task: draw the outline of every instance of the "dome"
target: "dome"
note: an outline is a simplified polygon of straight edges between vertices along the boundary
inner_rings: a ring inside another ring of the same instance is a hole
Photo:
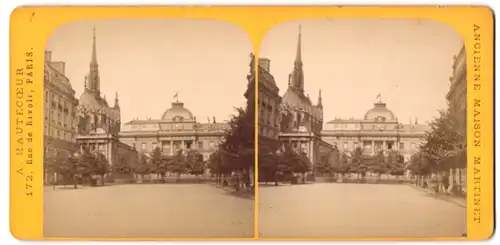
[[[190,120],[194,119],[192,114],[188,109],[184,108],[184,104],[181,102],[172,102],[172,107],[168,109],[163,113],[162,120],[174,120],[174,118],[179,118],[183,120]]]
[[[393,112],[386,108],[386,104],[384,103],[379,102],[374,104],[374,107],[366,112],[364,118],[366,120],[375,120],[388,121],[395,120],[395,116],[394,116]]]
[[[86,89],[80,97],[79,102],[79,106],[85,107],[91,110],[91,111],[95,111],[100,110],[103,106],[106,107],[106,104],[100,96],[87,90]]]

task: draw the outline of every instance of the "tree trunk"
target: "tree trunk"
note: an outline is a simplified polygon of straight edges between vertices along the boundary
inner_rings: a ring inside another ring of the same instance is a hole
[[[278,182],[277,173],[279,172],[275,171],[274,176],[274,183],[275,181],[274,185],[277,186],[278,186]]]
[[[181,172],[177,173],[177,180],[175,181],[179,182],[181,177],[181,173],[179,173]]]
[[[76,176],[73,176],[73,179],[74,189],[77,189],[77,185]]]
[[[302,181],[305,185],[306,182],[305,173],[306,172],[302,173]]]

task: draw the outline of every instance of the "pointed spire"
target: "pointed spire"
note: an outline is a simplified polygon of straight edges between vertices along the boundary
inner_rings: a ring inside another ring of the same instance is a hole
[[[293,87],[303,93],[304,89],[304,84],[303,65],[301,51],[302,44],[301,43],[301,27],[299,24],[298,39],[297,48],[295,61],[294,62],[294,69],[291,75],[289,84],[292,88]]]
[[[296,66],[300,64],[301,65],[302,65],[301,50],[301,25],[299,25],[298,38],[297,49],[296,53],[295,64]]]
[[[94,24],[93,31],[93,41],[92,54],[91,63],[97,64],[96,51],[96,31],[95,26]]]
[[[115,95],[115,102],[114,106],[115,108],[119,108],[119,103],[118,92],[116,92]]]
[[[94,25],[93,32],[93,41],[92,52],[89,70],[88,77],[88,82],[87,86],[89,90],[97,94],[101,93],[100,92],[100,79],[99,75],[96,51],[96,40],[95,27]]]
[[[318,103],[317,106],[321,108],[322,108],[322,101],[321,88],[319,91]]]

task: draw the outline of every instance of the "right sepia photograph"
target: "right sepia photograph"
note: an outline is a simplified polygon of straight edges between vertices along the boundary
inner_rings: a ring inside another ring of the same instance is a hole
[[[466,62],[463,40],[453,27],[444,23],[422,19],[308,19],[281,23],[268,31],[260,46],[258,77],[259,86],[258,101],[258,181],[259,237],[264,238],[450,238],[467,236],[466,209]]]

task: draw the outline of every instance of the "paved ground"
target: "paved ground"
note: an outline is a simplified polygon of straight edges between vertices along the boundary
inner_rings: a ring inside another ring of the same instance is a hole
[[[330,238],[373,238],[382,237],[411,238],[434,237],[460,237],[466,230],[466,209],[454,203],[435,198],[422,191],[406,185],[354,184],[316,183],[316,184],[270,187],[263,186],[259,188],[259,233],[261,237]]]
[[[254,231],[254,200],[238,197],[208,184],[143,184],[139,185],[126,185],[76,189],[53,189],[47,186],[44,193],[44,234],[48,237],[142,238],[166,238],[170,237],[195,238],[254,237]]]

